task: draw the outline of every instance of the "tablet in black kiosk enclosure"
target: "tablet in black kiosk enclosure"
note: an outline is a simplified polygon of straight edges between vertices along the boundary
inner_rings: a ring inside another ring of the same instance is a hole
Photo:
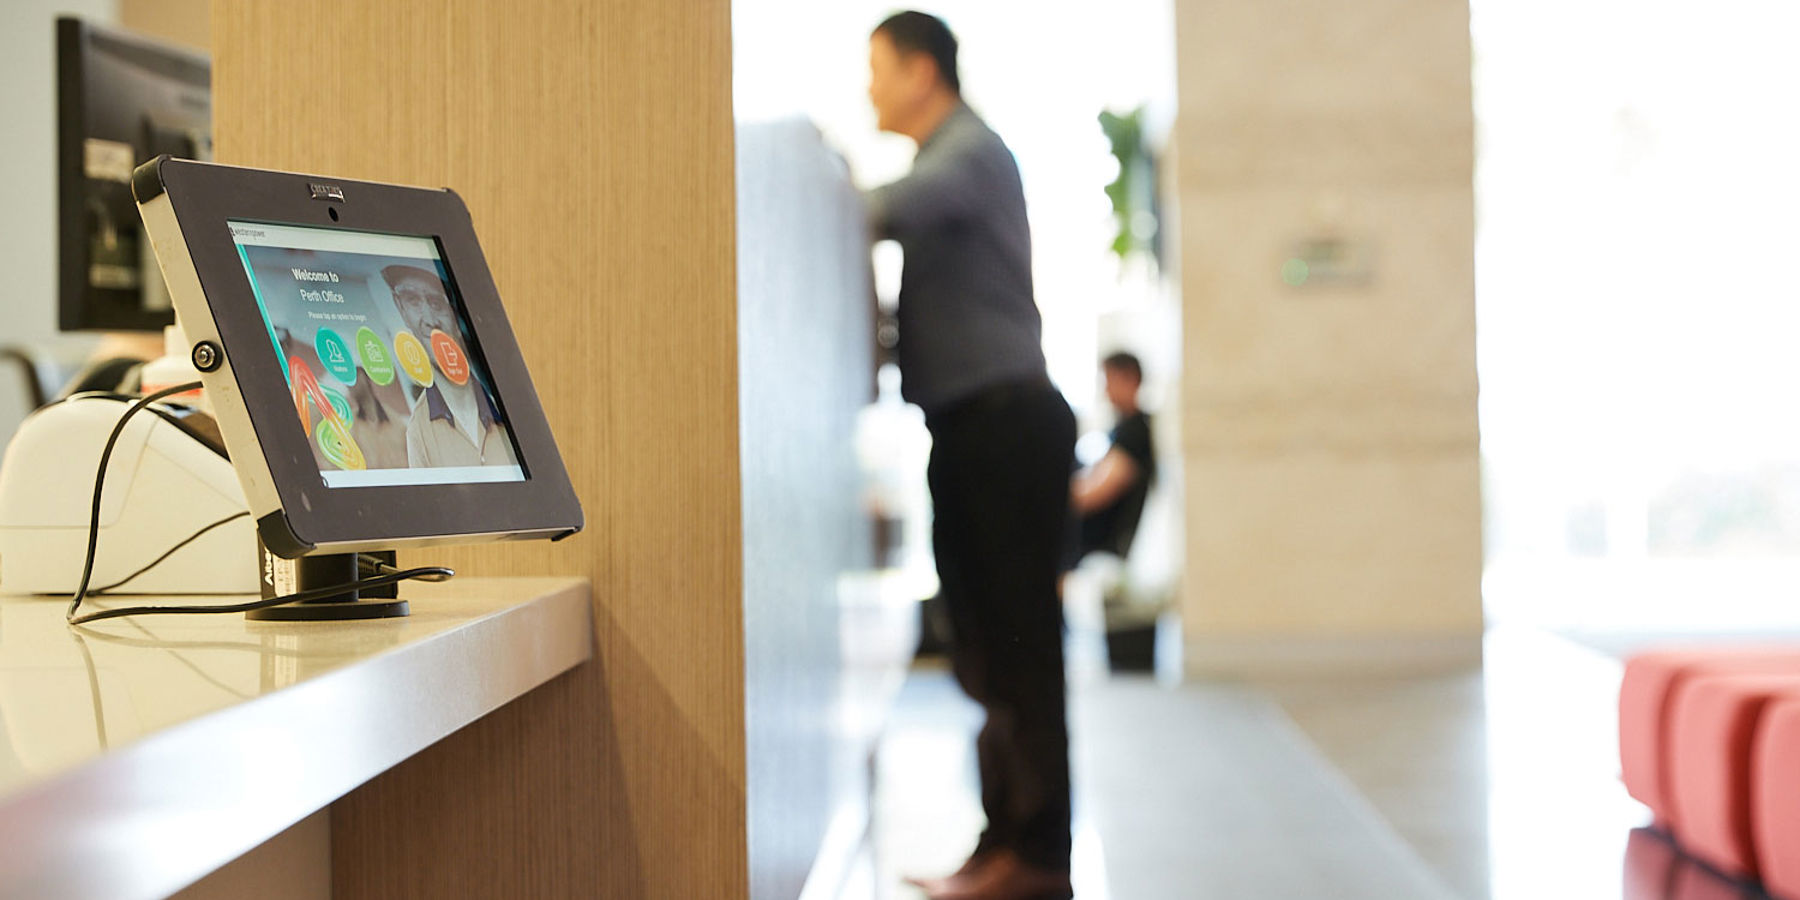
[[[228,450],[267,549],[281,558],[354,553],[429,545],[568,536],[583,527],[582,513],[463,202],[454,192],[178,160],[163,156],[138,168],[132,187]]]

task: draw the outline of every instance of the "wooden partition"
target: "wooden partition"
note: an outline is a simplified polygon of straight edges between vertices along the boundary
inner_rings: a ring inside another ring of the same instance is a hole
[[[332,813],[336,897],[741,897],[747,895],[745,719],[729,6],[725,0],[508,0],[286,0],[280,3],[214,2],[212,27],[217,157],[226,162],[455,188],[467,201],[588,518],[587,532],[567,542],[414,554],[481,574],[582,574],[594,580],[599,658],[457,734],[338,802]]]
[[[125,28],[162,40],[172,42],[210,53],[211,39],[210,0],[118,0],[118,22]]]

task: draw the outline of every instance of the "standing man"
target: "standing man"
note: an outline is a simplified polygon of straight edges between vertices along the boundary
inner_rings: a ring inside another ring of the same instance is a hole
[[[934,442],[927,474],[935,511],[933,534],[937,568],[953,631],[952,662],[960,685],[987,713],[976,746],[987,827],[968,863],[950,877],[917,882],[935,900],[1033,900],[1070,897],[1070,789],[1061,614],[1057,588],[1075,433],[1073,414],[1047,378],[1032,282],[1029,228],[1018,167],[1006,144],[962,101],[956,63],[957,41],[942,20],[907,11],[885,20],[872,34],[870,97],[881,129],[911,137],[919,146],[911,173],[867,197],[874,235],[899,241],[904,253],[899,312],[899,359],[904,397],[922,408]]]

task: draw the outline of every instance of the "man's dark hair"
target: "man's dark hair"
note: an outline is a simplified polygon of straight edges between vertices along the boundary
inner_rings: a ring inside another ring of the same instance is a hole
[[[945,23],[937,17],[917,11],[906,11],[892,15],[877,26],[873,33],[885,35],[902,55],[925,53],[933,60],[943,81],[952,92],[960,96],[960,80],[957,68],[958,41]]]
[[[1135,355],[1127,352],[1117,352],[1108,356],[1101,362],[1104,369],[1120,371],[1128,373],[1141,385],[1143,377],[1141,362]]]

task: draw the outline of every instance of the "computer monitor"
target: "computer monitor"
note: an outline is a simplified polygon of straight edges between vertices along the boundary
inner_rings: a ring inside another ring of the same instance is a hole
[[[583,515],[463,202],[450,190],[362,182],[162,158],[138,168],[133,189],[229,454],[266,548],[277,557],[296,559],[451,543],[566,537],[582,528]]]
[[[131,191],[131,175],[137,166],[162,154],[194,160],[211,157],[210,65],[205,55],[119,30],[98,27],[75,17],[57,18],[59,238],[59,327],[65,331],[159,331],[175,321],[170,298],[143,231]]]

